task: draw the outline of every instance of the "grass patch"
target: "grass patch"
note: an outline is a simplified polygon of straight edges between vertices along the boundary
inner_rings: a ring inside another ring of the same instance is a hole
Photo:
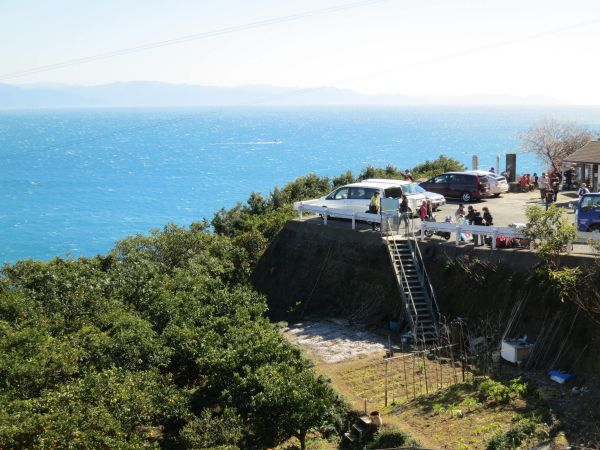
[[[394,414],[417,436],[427,436],[429,446],[462,449],[484,448],[495,449],[510,449],[525,445],[534,444],[548,438],[548,426],[542,422],[535,403],[528,403],[529,386],[522,379],[517,378],[504,382],[486,377],[478,377],[468,382],[454,385],[406,404],[394,407]]]

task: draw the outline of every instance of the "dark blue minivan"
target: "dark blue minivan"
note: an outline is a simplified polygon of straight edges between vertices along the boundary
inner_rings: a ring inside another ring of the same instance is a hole
[[[576,214],[577,212],[577,227],[578,231],[585,232],[600,231],[600,193],[595,193],[585,194],[581,199],[577,207]]]

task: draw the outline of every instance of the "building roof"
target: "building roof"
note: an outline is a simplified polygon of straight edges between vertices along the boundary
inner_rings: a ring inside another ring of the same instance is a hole
[[[565,158],[565,162],[583,163],[596,164],[600,164],[600,140],[595,140],[587,143],[586,145],[579,149],[569,156]]]

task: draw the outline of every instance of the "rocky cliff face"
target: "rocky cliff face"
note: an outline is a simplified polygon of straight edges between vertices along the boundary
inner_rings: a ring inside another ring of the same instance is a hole
[[[465,319],[471,335],[486,335],[493,346],[499,342],[507,326],[511,324],[509,337],[518,337],[527,334],[532,342],[538,340],[540,345],[533,369],[546,370],[552,368],[596,375],[600,370],[600,360],[596,356],[600,343],[600,324],[591,316],[571,303],[553,297],[551,289],[533,275],[533,269],[539,262],[537,256],[525,250],[502,250],[491,253],[489,249],[457,248],[434,241],[421,246],[442,314],[450,321],[459,318]],[[267,296],[271,320],[296,321],[311,315],[348,318],[376,324],[399,318],[402,310],[400,296],[386,246],[378,234],[367,231],[360,232],[333,226],[323,226],[321,222],[307,222],[289,221],[272,243],[255,268],[252,279],[255,288]],[[561,264],[576,266],[591,262],[590,258],[565,257]],[[520,302],[519,310],[515,313],[514,308]]]
[[[252,281],[255,288],[267,296],[270,316],[273,320],[293,320],[308,315],[336,316],[371,321],[388,316],[398,315],[401,310],[400,296],[386,247],[378,234],[368,231],[360,232],[309,222],[289,221],[274,240],[259,262],[253,273]]]

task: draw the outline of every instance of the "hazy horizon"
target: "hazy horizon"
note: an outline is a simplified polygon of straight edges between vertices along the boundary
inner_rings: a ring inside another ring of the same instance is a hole
[[[521,96],[494,94],[450,95],[414,95],[392,94],[365,95],[350,89],[342,89],[334,87],[322,87],[311,89],[304,89],[295,87],[260,85],[248,85],[228,87],[185,84],[176,84],[148,81],[131,81],[95,85],[44,83],[18,85],[0,84],[0,109],[71,107],[129,107],[226,106],[403,106],[580,106],[566,103],[554,98],[541,96]]]
[[[82,4],[73,0],[60,0],[51,4],[25,0],[17,4],[0,4],[0,13],[4,19],[0,38],[12,45],[0,47],[0,83],[24,86],[35,84],[92,86],[150,80],[154,82],[231,88],[249,86],[310,89],[326,88],[349,89],[359,95],[385,95],[449,97],[485,96],[550,98],[555,104],[600,105],[595,76],[600,62],[595,57],[595,43],[600,40],[600,4],[592,0],[557,0],[551,4],[538,0],[524,3],[514,0],[484,2],[432,0],[415,4],[397,0],[327,1],[308,0],[299,5],[269,0],[248,3],[238,0],[225,0],[217,5],[181,0],[173,4],[151,4],[138,0],[124,3],[111,0],[102,3]]]

